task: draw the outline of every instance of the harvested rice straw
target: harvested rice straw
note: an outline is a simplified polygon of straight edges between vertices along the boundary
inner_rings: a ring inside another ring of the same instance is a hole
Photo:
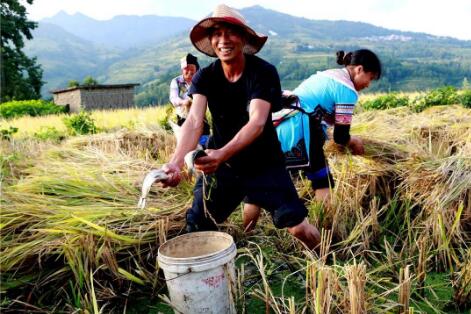
[[[167,235],[169,227],[169,221],[168,217],[164,217],[163,219],[159,219],[158,222],[159,223],[155,226],[158,226],[158,233],[159,243],[165,243],[167,240]]]
[[[359,265],[356,264],[345,267],[345,276],[347,280],[348,285],[350,308],[350,314],[361,314],[366,313],[365,285],[366,283],[366,266],[362,261]]]
[[[414,113],[405,107],[388,110],[366,112],[360,115],[355,115],[352,127],[352,132],[362,137],[373,138],[380,141],[399,144],[400,143],[407,143],[406,138],[416,133],[417,130],[446,130],[450,132],[456,133],[459,137],[463,135],[463,131],[471,127],[471,110],[459,106],[437,106],[428,109],[420,113]],[[422,136],[428,139],[427,132],[423,132]]]
[[[57,146],[32,144],[30,151],[25,141],[8,143],[8,154],[25,154],[25,161],[3,163],[9,168],[8,183],[2,190],[0,271],[12,288],[8,290],[19,304],[25,300],[23,290],[31,288],[31,298],[51,299],[48,310],[64,306],[90,312],[108,303],[111,312],[116,309],[110,299],[127,293],[129,287],[143,284],[157,292],[165,284],[157,277],[156,250],[160,242],[182,230],[184,223],[184,210],[191,200],[191,184],[183,182],[177,189],[152,188],[153,196],[148,210],[139,212],[134,209],[143,174],[164,160],[174,144],[174,137],[152,128],[72,138]],[[333,252],[328,235],[324,237],[320,263],[325,263],[327,254],[334,256],[333,267],[318,264],[306,269],[306,301],[297,312],[307,311],[321,313],[334,310],[354,313],[391,311],[397,307],[396,293],[400,288],[392,279],[406,260],[418,250],[413,246],[416,239],[430,239],[427,245],[419,243],[418,265],[415,271],[419,277],[427,271],[426,261],[433,257],[441,258],[448,268],[458,266],[454,300],[469,300],[469,257],[463,261],[464,249],[469,241],[469,223],[471,218],[470,167],[471,145],[471,111],[457,106],[432,108],[416,115],[406,108],[366,113],[355,116],[352,133],[364,139],[366,153],[362,156],[353,156],[334,147],[332,151],[326,148],[336,185],[332,194],[335,211],[323,213],[333,222],[332,235],[337,240]],[[273,263],[263,259],[273,253],[259,250],[260,254],[248,255],[259,269],[264,286],[252,293],[266,303],[266,310],[281,313],[297,310],[293,298],[276,296],[269,285]],[[370,242],[380,251],[358,255],[369,265],[368,280],[374,287],[371,309],[365,302],[366,267],[364,263],[344,267],[336,265],[335,254],[345,263],[343,251],[353,255],[367,247]],[[300,251],[293,251],[290,241],[272,235],[265,238],[284,254],[289,255],[290,267],[302,267],[307,264]],[[380,222],[390,226],[388,211],[401,208],[392,219],[398,219],[402,233],[377,227]],[[403,303],[417,301],[415,294],[407,294],[407,278],[402,272]],[[300,191],[308,202],[313,198],[307,182],[301,182]],[[345,270],[346,288],[339,279],[336,271]],[[443,309],[425,299],[437,312]],[[377,243],[377,231],[385,243]],[[389,201],[398,203],[398,207],[388,206]],[[71,278],[71,287],[63,285]],[[238,285],[243,288],[243,276]]]
[[[245,314],[245,294],[246,294],[244,290],[245,272],[245,265],[246,264],[242,263],[239,269],[236,269],[237,275],[237,287],[236,289],[237,297],[236,299],[240,305],[242,309],[242,314]]]
[[[167,160],[173,151],[176,143],[174,136],[162,130],[151,131],[147,130],[133,131],[122,130],[118,132],[110,134],[98,134],[85,137],[77,137],[69,140],[65,146],[76,148],[85,147],[97,147],[100,151],[111,154],[114,153],[124,154],[133,158],[144,158],[144,160],[154,159]]]
[[[404,268],[400,268],[399,285],[399,298],[398,302],[401,306],[400,314],[405,314],[409,313],[409,307],[411,288],[411,279],[412,277],[410,273],[410,265],[408,265]]]
[[[294,296],[289,298],[288,299],[288,313],[291,314],[296,314],[296,309]]]
[[[453,299],[457,306],[464,309],[471,305],[471,249],[468,247],[464,260],[461,264],[458,271],[455,275],[455,279],[453,282],[454,290]]]
[[[154,188],[152,193],[157,193],[147,211],[136,211],[135,204],[140,191],[135,183],[152,166],[147,162],[133,158],[122,150],[101,150],[99,144],[76,147],[66,144],[62,146],[38,152],[33,166],[23,171],[25,175],[21,181],[2,189],[1,236],[0,269],[3,274],[21,286],[34,285],[34,293],[43,295],[54,292],[49,287],[62,285],[73,275],[80,287],[70,287],[76,295],[76,302],[81,302],[83,309],[94,310],[94,295],[103,302],[119,293],[123,280],[140,284],[152,283],[153,288],[159,288],[163,283],[158,281],[154,272],[145,266],[152,265],[158,246],[169,234],[174,235],[184,227],[184,213],[191,191],[188,182],[171,191]],[[47,264],[50,275],[41,277],[29,275],[33,273],[43,275],[43,266]],[[91,277],[96,285],[92,288]],[[93,268],[96,272],[90,277]]]
[[[322,227],[321,234],[321,239],[319,252],[320,260],[324,265],[330,252],[330,246],[332,242],[332,230],[326,230]]]
[[[465,201],[471,199],[471,158],[463,156],[459,153],[448,158],[414,164],[406,163],[402,169],[403,182],[399,185],[405,199],[413,199],[416,205],[422,209],[413,224],[421,225],[425,236],[431,237],[433,246],[440,251],[442,261],[448,269],[452,269],[452,264],[458,261],[452,247],[469,241],[469,235],[463,229],[466,217],[462,215],[471,209],[471,202]]]
[[[332,192],[332,207],[336,210],[331,210],[326,213],[326,220],[331,223],[335,238],[343,240],[350,236],[353,228],[359,221],[351,217],[358,217],[358,211],[363,208],[367,216],[371,204],[378,194],[384,195],[384,199],[388,199],[392,197],[391,182],[396,181],[396,176],[392,170],[392,166],[385,163],[379,162],[359,156],[339,156],[332,156],[329,160],[329,164],[336,182]],[[376,214],[373,214],[373,220],[377,221]]]
[[[425,289],[424,291],[427,268],[427,260],[428,242],[428,238],[424,236],[419,240],[417,242],[417,246],[419,254],[418,255],[418,261],[416,270],[417,276],[417,289],[419,293],[422,297],[425,295]]]
[[[312,261],[306,268],[306,304],[311,304],[311,312],[317,314],[327,314],[331,312],[333,295],[332,286],[333,277],[336,276],[330,267],[320,264],[316,261]]]

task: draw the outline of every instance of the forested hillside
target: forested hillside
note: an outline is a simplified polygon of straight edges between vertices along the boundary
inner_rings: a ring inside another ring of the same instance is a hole
[[[381,80],[373,85],[368,91],[412,91],[435,88],[444,85],[461,86],[465,78],[471,79],[471,42],[419,33],[395,31],[365,23],[342,21],[308,20],[255,6],[240,10],[252,26],[258,31],[269,35],[269,40],[259,55],[277,66],[284,89],[291,89],[316,71],[335,66],[335,51],[368,48],[378,53],[384,63],[384,74]],[[44,79],[47,83],[43,90],[43,96],[48,96],[46,91],[64,86],[68,80],[80,80],[87,75],[92,75],[101,83],[141,83],[135,101],[140,105],[166,103],[168,98],[168,86],[170,79],[179,74],[178,59],[188,52],[195,53],[203,66],[212,60],[195,51],[190,42],[187,30],[192,24],[191,20],[167,20],[163,17],[130,17],[99,22],[99,29],[95,21],[82,15],[66,16],[62,15],[47,20],[58,24],[51,32],[52,26],[42,22],[27,50],[28,54],[37,56],[44,69]],[[157,18],[167,22],[158,27],[149,27],[149,32],[143,32],[142,25],[149,25],[143,19],[157,23]],[[127,45],[121,41],[114,46],[108,40],[118,37],[135,39]],[[80,26],[73,35],[63,28],[73,30],[73,25]],[[102,36],[104,28],[114,36]],[[148,34],[162,34],[163,30],[167,36],[152,36]],[[122,25],[130,25],[124,33]],[[113,33],[111,25],[117,25]],[[126,20],[131,22],[116,23]]]

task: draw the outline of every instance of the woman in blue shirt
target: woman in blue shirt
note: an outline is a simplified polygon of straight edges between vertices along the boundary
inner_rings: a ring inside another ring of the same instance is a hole
[[[358,92],[368,87],[372,81],[380,78],[382,70],[380,61],[376,54],[366,48],[346,53],[342,51],[337,51],[337,63],[345,67],[340,69],[331,69],[316,73],[304,81],[292,92],[298,99],[297,105],[307,113],[317,113],[313,115],[298,112],[277,126],[278,137],[286,157],[288,168],[303,169],[310,180],[317,200],[328,203],[330,187],[334,184],[323,150],[323,146],[327,137],[325,131],[328,126],[334,126],[333,138],[336,143],[347,147],[354,154],[364,154],[364,149],[362,139],[350,135],[350,126],[355,105],[358,100]],[[251,204],[246,204],[244,210],[244,224],[247,230],[253,229],[259,214],[259,208]],[[303,166],[290,164],[294,159],[305,154],[307,163]]]

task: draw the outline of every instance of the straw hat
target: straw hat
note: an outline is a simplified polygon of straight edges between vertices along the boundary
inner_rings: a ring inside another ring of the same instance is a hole
[[[209,56],[216,57],[216,55],[211,45],[208,34],[208,29],[220,22],[228,23],[237,26],[246,32],[247,40],[246,44],[244,48],[244,53],[249,54],[256,54],[263,46],[267,40],[267,36],[257,33],[247,25],[243,16],[233,8],[227,6],[223,4],[216,7],[211,17],[206,18],[197,23],[192,29],[190,33],[190,39],[193,45],[201,52]]]

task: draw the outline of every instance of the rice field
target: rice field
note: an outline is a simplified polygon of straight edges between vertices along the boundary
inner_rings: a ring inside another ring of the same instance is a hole
[[[238,248],[236,306],[239,313],[470,313],[471,299],[471,111],[460,106],[437,106],[416,114],[406,107],[380,111],[367,111],[355,116],[352,133],[364,138],[367,154],[354,157],[331,142],[326,149],[336,182],[332,192],[331,206],[327,208],[315,202],[308,181],[302,176],[294,176],[298,191],[310,211],[309,219],[322,229],[322,246],[318,252],[311,252],[285,231],[274,228],[270,217],[265,213],[253,232],[243,233],[240,209],[220,229],[233,235]],[[1,312],[56,313],[173,313],[167,302],[165,282],[156,260],[157,249],[165,240],[183,232],[185,210],[190,206],[192,197],[192,178],[173,190],[153,186],[146,210],[137,209],[141,181],[149,170],[158,167],[169,158],[175,144],[173,135],[160,128],[158,123],[166,114],[163,108],[95,112],[91,115],[102,132],[96,135],[68,137],[60,142],[35,139],[33,135],[42,126],[53,126],[60,130],[65,130],[60,116],[24,118],[2,122],[20,129],[11,141],[0,141],[1,182],[0,242],[0,308]]]

